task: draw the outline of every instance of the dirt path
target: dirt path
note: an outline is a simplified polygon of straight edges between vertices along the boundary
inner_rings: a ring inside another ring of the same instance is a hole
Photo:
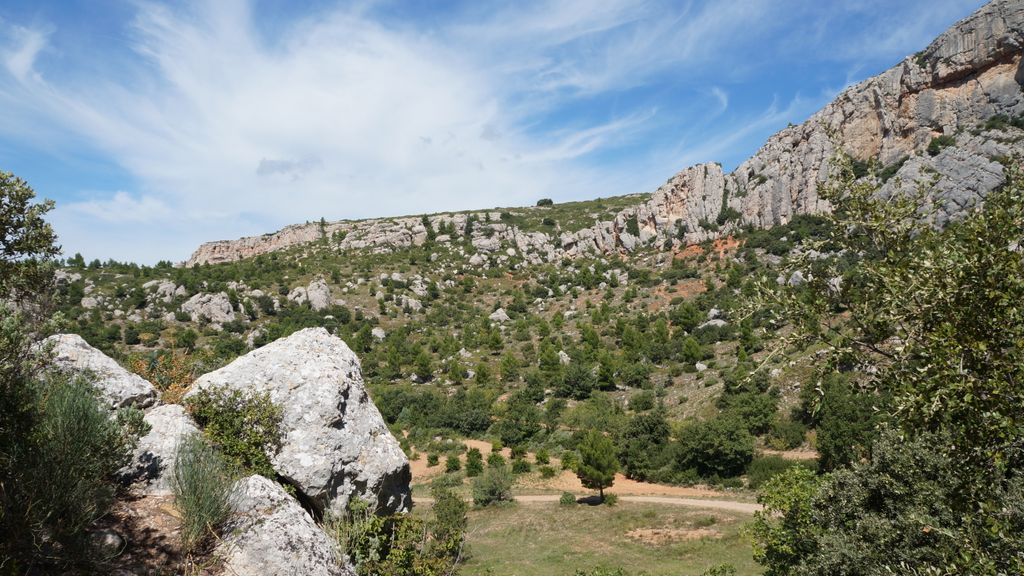
[[[727,493],[701,486],[672,486],[631,480],[620,474],[616,474],[613,486],[605,491],[622,497],[645,496],[661,496],[679,498],[717,498],[728,497]],[[517,487],[526,491],[536,491],[569,492],[578,493],[587,491],[574,472],[560,469],[562,463],[556,458],[551,458],[551,466],[559,471],[554,478],[543,479],[533,474],[517,480]],[[418,459],[410,462],[413,483],[422,483],[442,474],[445,469],[445,462],[443,457],[436,466],[426,466],[427,455],[421,453]],[[462,443],[468,448],[478,448],[485,459],[491,451],[491,443],[466,438]],[[511,456],[509,448],[503,448],[502,453],[509,460]],[[535,463],[535,455],[529,452],[527,459]],[[461,454],[459,459],[465,462],[465,454]]]
[[[752,514],[762,509],[760,504],[727,500],[657,496],[620,496],[619,501],[624,502],[649,503],[739,512]],[[519,495],[514,498],[517,502],[526,504],[551,503],[559,501],[560,495],[545,494],[541,495]],[[429,505],[433,503],[433,498],[414,498],[414,504]]]

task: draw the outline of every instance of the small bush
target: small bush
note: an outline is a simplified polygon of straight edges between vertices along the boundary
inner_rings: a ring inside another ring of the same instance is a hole
[[[467,460],[465,468],[467,478],[468,477],[475,477],[480,475],[483,471],[483,462],[482,455],[479,449],[475,448],[471,448],[467,453]]]
[[[546,465],[550,463],[550,456],[547,450],[542,448],[536,452],[535,457],[535,462],[540,465]]]
[[[500,467],[490,467],[479,477],[474,480],[472,488],[474,504],[478,506],[487,506],[498,503],[514,501],[511,490],[513,483],[513,476],[506,466]]]
[[[613,506],[617,505],[618,501],[618,495],[614,494],[605,494],[603,500],[603,504],[609,506]]]
[[[234,465],[269,478],[276,476],[270,461],[270,456],[278,451],[281,445],[280,423],[282,418],[282,409],[271,401],[268,393],[246,394],[239,390],[229,390],[225,388],[212,388],[203,390],[187,400],[187,406],[191,414],[207,436],[219,447],[227,460]]]
[[[218,529],[227,519],[231,511],[230,497],[232,485],[232,476],[229,471],[229,465],[214,446],[198,435],[191,435],[182,440],[177,449],[171,484],[175,498],[175,506],[180,512],[182,521],[181,536],[183,551],[187,555],[197,550],[211,537],[216,535]]]
[[[461,462],[458,456],[454,454],[447,456],[446,463],[446,472],[458,472],[461,468]]]
[[[927,153],[932,156],[938,155],[941,151],[943,149],[950,146],[955,145],[956,141],[954,136],[943,134],[932,139],[927,148]]]
[[[531,469],[530,463],[524,459],[516,459],[512,461],[512,473],[517,474],[528,473]]]
[[[114,420],[86,377],[52,376],[39,386],[35,409],[36,425],[30,439],[22,445],[15,446],[11,454],[0,454],[0,458],[11,464],[12,476],[0,479],[0,494],[4,507],[0,509],[0,521],[18,526],[21,532],[11,535],[9,545],[16,547],[18,538],[33,538],[35,547],[44,539],[60,544],[69,556],[86,554],[88,545],[86,529],[107,513],[116,493],[115,472],[129,461],[132,446],[139,435],[146,432],[139,410],[123,409]],[[0,419],[11,417],[5,413]]]
[[[506,463],[505,459],[500,453],[496,452],[491,452],[487,458],[487,464],[488,468],[501,468],[505,467]]]
[[[427,457],[427,461],[428,467],[433,467],[438,465],[439,461],[439,455],[435,453],[430,453]]]
[[[752,489],[758,489],[767,481],[793,467],[798,466],[803,466],[813,470],[816,466],[812,463],[806,463],[798,461],[788,460],[776,455],[756,457],[749,465],[747,469],[747,479],[748,487]]]
[[[555,477],[557,471],[553,467],[546,465],[539,467],[539,471],[542,479],[549,479]]]
[[[787,450],[796,448],[803,444],[806,432],[806,426],[798,421],[783,419],[778,419],[772,423],[769,433],[769,443],[772,448],[780,450]]]
[[[732,564],[724,563],[725,564],[720,564],[709,567],[701,576],[735,576],[737,572],[735,568]]]
[[[572,506],[577,504],[577,500],[574,494],[567,492],[563,492],[559,500],[559,504],[563,506]]]

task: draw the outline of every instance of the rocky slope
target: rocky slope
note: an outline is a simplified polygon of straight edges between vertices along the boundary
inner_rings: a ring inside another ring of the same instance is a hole
[[[853,157],[896,174],[890,188],[919,179],[936,179],[935,189],[948,217],[969,206],[1003,180],[1001,166],[996,160],[1022,151],[1018,141],[979,131],[986,121],[1000,114],[1013,118],[1024,112],[1022,52],[1024,45],[1024,3],[1019,0],[995,0],[949,29],[923,50],[879,75],[852,86],[802,124],[786,128],[770,138],[756,154],[727,175],[717,163],[693,166],[672,177],[647,201],[619,212],[615,217],[580,230],[560,233],[528,232],[500,222],[470,233],[476,254],[520,255],[529,263],[617,251],[629,253],[648,243],[679,246],[718,237],[747,224],[762,229],[787,222],[796,215],[819,213],[831,208],[818,194],[837,144]],[[322,239],[336,240],[338,250],[363,249],[382,253],[424,243],[429,235],[421,217],[297,224],[272,234],[203,244],[185,264],[189,266],[233,261]],[[428,219],[434,229],[449,225],[462,234],[468,219],[499,222],[499,213],[435,214]],[[948,136],[939,154],[928,147],[938,136]],[[440,245],[451,239],[443,236],[438,238]]]

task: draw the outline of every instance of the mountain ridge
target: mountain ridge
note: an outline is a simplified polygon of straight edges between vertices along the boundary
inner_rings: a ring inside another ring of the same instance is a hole
[[[770,137],[756,153],[727,175],[717,163],[698,164],[676,173],[645,202],[620,210],[614,217],[574,231],[526,231],[501,222],[502,211],[487,210],[391,218],[298,224],[265,235],[203,243],[184,264],[188,266],[234,261],[329,237],[337,239],[338,250],[361,249],[382,252],[424,243],[431,229],[452,228],[465,235],[467,223],[475,220],[496,221],[485,234],[479,230],[470,232],[474,252],[487,256],[511,250],[532,264],[593,254],[633,252],[638,246],[659,242],[674,249],[731,234],[742,227],[767,228],[789,222],[795,215],[823,213],[831,208],[816,192],[829,176],[829,164],[837,144],[855,160],[893,172],[882,192],[889,192],[929,179],[946,219],[974,206],[986,193],[1004,181],[999,159],[1024,152],[1019,143],[965,133],[998,116],[1015,117],[1023,113],[1024,1],[994,0],[949,28],[922,50],[878,75],[851,86],[801,124],[789,126]],[[938,138],[942,147],[929,148]]]

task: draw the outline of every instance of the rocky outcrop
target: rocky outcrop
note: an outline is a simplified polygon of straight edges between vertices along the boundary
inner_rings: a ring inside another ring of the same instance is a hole
[[[500,213],[437,214],[425,218],[433,230],[449,226],[464,238],[469,217],[478,223],[469,234],[472,254],[459,251],[474,268],[504,263],[516,255],[531,265],[581,256],[692,244],[731,233],[745,226],[765,228],[789,222],[797,215],[825,213],[832,208],[820,193],[822,184],[829,179],[837,145],[855,159],[895,173],[885,193],[895,193],[900,186],[915,186],[922,178],[930,184],[943,221],[963,212],[1005,179],[998,158],[1024,152],[1024,131],[1012,127],[1009,137],[991,133],[970,134],[995,115],[1016,116],[1024,112],[1022,56],[1024,49],[1024,4],[1019,0],[994,0],[946,31],[926,48],[879,75],[848,88],[802,124],[789,127],[772,136],[756,154],[728,174],[717,164],[696,165],[676,174],[646,200],[620,212],[612,219],[556,235],[524,231],[500,221]],[[411,217],[290,227],[268,236],[202,245],[187,265],[233,260],[297,245],[330,234],[339,250],[360,249],[381,253],[421,244],[429,237],[422,217]],[[925,152],[938,135],[956,140],[939,154]],[[436,235],[436,243],[454,245],[455,237]],[[938,182],[931,184],[932,175],[939,174]]]
[[[80,336],[73,334],[58,334],[47,338],[40,344],[44,350],[50,349],[53,355],[53,368],[71,374],[88,374],[93,377],[92,382],[102,399],[112,408],[132,406],[143,408],[153,405],[157,400],[157,390],[150,382],[120,366],[117,362],[91,346]]]
[[[198,429],[181,405],[167,404],[151,409],[143,418],[150,425],[150,431],[139,439],[133,454],[131,463],[118,473],[125,483],[133,484],[140,493],[148,495],[168,495],[172,493],[171,479],[178,445],[187,435],[200,433]]]
[[[314,311],[321,311],[326,309],[332,305],[331,291],[329,286],[323,278],[317,278],[311,282],[307,287],[297,287],[291,290],[286,298],[300,305],[307,302]]]
[[[235,313],[227,294],[222,292],[214,294],[198,293],[181,305],[182,312],[189,314],[193,322],[209,322],[217,327],[224,323],[234,321]]]
[[[354,571],[344,564],[335,544],[298,503],[278,484],[261,476],[253,475],[238,481],[232,493],[233,514],[222,530],[224,536],[218,543],[213,555],[223,561],[225,574],[273,576],[354,576]]]
[[[381,512],[407,511],[411,503],[409,488],[410,474],[408,461],[369,397],[362,378],[359,360],[344,342],[321,328],[309,328],[253,351],[222,368],[199,378],[185,398],[210,388],[224,388],[252,392],[266,392],[283,410],[282,428],[284,436],[281,450],[271,458],[275,471],[298,489],[318,511],[328,510],[338,514],[344,510],[350,498],[357,495],[377,503]]]

